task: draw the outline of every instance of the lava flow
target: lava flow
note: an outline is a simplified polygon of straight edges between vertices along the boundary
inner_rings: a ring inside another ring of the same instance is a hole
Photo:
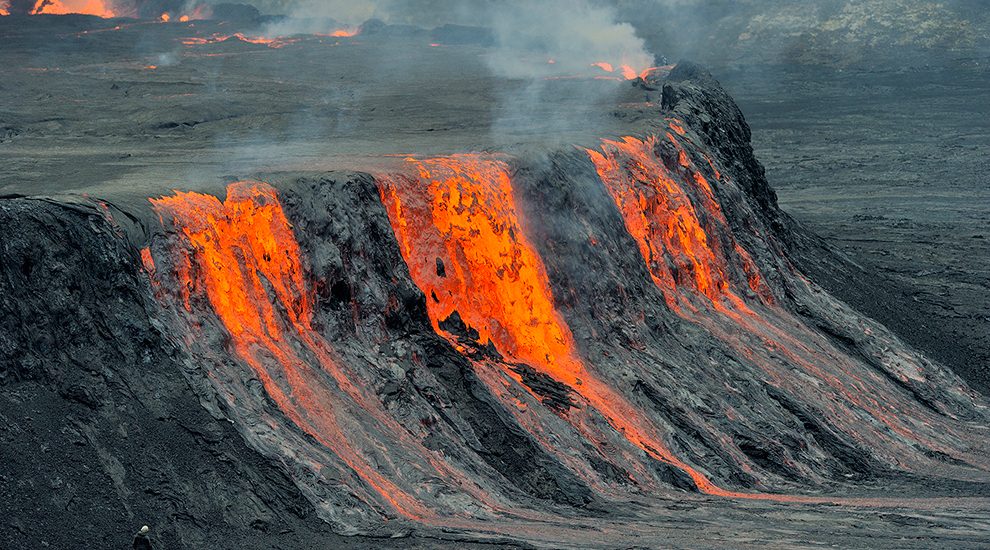
[[[807,379],[793,380],[791,372],[781,372],[776,365],[779,355],[823,386],[803,399],[807,402],[821,401],[823,391],[831,397],[823,405],[833,424],[866,446],[887,446],[904,457],[915,453],[914,447],[921,446],[976,466],[986,462],[979,456],[944,443],[943,435],[958,436],[950,426],[929,430],[945,421],[906,397],[883,375],[849,358],[780,307],[755,308],[760,304],[773,306],[775,302],[750,255],[733,239],[731,230],[707,179],[696,167],[677,137],[667,132],[665,143],[655,136],[642,140],[627,136],[620,141],[602,140],[601,150],[586,150],[635,242],[656,286],[661,290],[669,308],[683,318],[704,327],[743,356],[757,360],[776,385],[801,393],[807,389]],[[683,139],[686,133],[680,121],[668,120],[668,126]],[[875,419],[877,425],[861,421],[860,411]],[[709,157],[705,157],[717,179],[721,176]],[[693,300],[698,294],[707,298],[707,303]],[[722,316],[705,311],[707,304]],[[669,164],[665,164],[664,146],[668,152]],[[758,298],[748,305],[746,295]],[[883,401],[874,395],[887,395]]]
[[[117,16],[113,9],[107,3],[102,0],[38,0],[28,12],[32,15],[38,15],[45,14],[56,15],[75,14],[92,15],[104,18],[111,18]]]
[[[347,27],[334,30],[329,33],[324,35],[317,33],[316,36],[343,37],[354,37],[360,34],[361,28],[359,27]]]
[[[300,428],[338,456],[380,498],[400,514],[413,519],[428,516],[430,512],[390,480],[352,444],[356,435],[347,433],[339,424],[337,410],[344,408],[341,392],[364,405],[358,392],[330,357],[327,343],[311,328],[312,302],[303,278],[300,250],[273,188],[261,183],[243,182],[230,185],[225,203],[210,195],[178,192],[171,196],[150,200],[163,221],[169,218],[186,243],[174,251],[175,257],[166,258],[173,266],[185,310],[192,312],[194,301],[205,299],[230,336],[230,345],[237,357],[252,368],[273,401]],[[141,252],[144,265],[153,272],[159,272],[150,253]],[[319,368],[330,374],[341,393],[327,387]]]
[[[658,70],[658,67],[649,67],[640,71],[638,71],[629,65],[623,64],[618,66],[618,73],[626,80],[634,80],[638,78],[646,79],[651,73]],[[607,62],[596,62],[591,64],[592,67],[596,67],[607,73],[616,73],[616,67]]]
[[[702,473],[673,455],[663,442],[658,429],[617,392],[589,372],[579,356],[570,330],[556,309],[543,262],[525,234],[523,221],[517,208],[506,163],[491,158],[470,154],[422,160],[407,159],[418,170],[419,178],[396,176],[381,178],[381,195],[412,278],[427,297],[428,312],[435,330],[462,350],[455,336],[442,327],[455,312],[470,329],[477,331],[479,344],[491,343],[512,362],[523,362],[576,392],[598,411],[618,433],[653,458],[685,472],[703,493],[730,495],[716,486]]]
[[[704,295],[717,305],[726,297],[738,302],[731,289],[730,256],[738,257],[737,264],[742,265],[751,291],[761,291],[762,285],[757,269],[746,253],[739,246],[727,247],[708,235],[728,235],[727,223],[713,195],[709,183],[699,171],[691,169],[691,176],[699,189],[704,212],[699,212],[686,191],[656,153],[659,141],[654,136],[643,140],[626,136],[621,141],[603,140],[601,151],[587,150],[605,186],[622,213],[628,231],[635,239],[655,283],[662,291],[669,306],[677,311],[686,296],[677,289],[685,287]],[[668,136],[677,148],[680,166],[686,169],[692,168],[683,149],[678,147],[672,136]],[[675,131],[681,127],[672,123]]]
[[[299,42],[301,38],[276,37],[272,38],[261,36],[248,36],[242,33],[236,33],[229,35],[215,34],[209,38],[195,37],[191,37],[182,39],[182,44],[188,46],[218,44],[233,40],[251,44],[264,45],[270,48],[281,48],[287,45]]]

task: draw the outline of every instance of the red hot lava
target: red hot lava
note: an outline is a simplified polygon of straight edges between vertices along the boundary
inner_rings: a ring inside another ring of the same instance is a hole
[[[427,297],[428,311],[436,331],[461,349],[455,338],[440,326],[455,311],[467,325],[478,332],[481,343],[490,342],[511,361],[524,362],[572,389],[597,410],[620,435],[655,459],[685,472],[704,493],[725,495],[731,494],[714,485],[704,474],[673,455],[663,441],[660,430],[622,396],[590,372],[579,355],[570,330],[556,308],[542,260],[525,234],[523,221],[515,200],[506,164],[474,153],[422,160],[408,159],[418,172],[418,178],[390,177],[382,179],[381,195],[412,278]]]
[[[607,73],[615,74],[616,72],[621,75],[624,80],[634,80],[638,78],[646,79],[652,73],[659,69],[656,67],[651,67],[638,71],[629,65],[621,64],[617,68],[610,63],[606,62],[596,62],[591,64],[592,67],[596,67]]]
[[[686,174],[677,174],[667,167],[656,151],[659,146],[658,138],[650,137],[643,140],[628,136],[620,140],[603,140],[601,150],[587,150],[605,186],[622,213],[628,231],[636,240],[653,280],[662,291],[669,305],[676,310],[685,297],[678,288],[688,288],[719,304],[723,298],[738,299],[733,293],[730,265],[742,265],[751,291],[760,292],[764,290],[758,270],[746,252],[737,246],[727,247],[712,235],[728,235],[728,225],[704,175],[692,165],[686,153],[673,136],[668,134],[667,138],[677,149],[680,167]],[[696,199],[679,183],[687,174],[700,192]],[[675,121],[670,124],[676,133],[684,129]],[[699,213],[696,201],[702,205],[704,213]]]
[[[107,1],[101,0],[38,0],[29,13],[33,15],[49,14],[54,15],[75,14],[92,15],[104,18],[110,18],[118,16]]]
[[[229,185],[227,199],[223,203],[211,195],[177,192],[172,196],[150,200],[162,219],[170,219],[187,242],[174,262],[186,310],[190,310],[193,300],[205,297],[231,338],[231,345],[236,355],[254,370],[269,395],[297,426],[331,450],[384,501],[402,515],[411,518],[423,518],[430,513],[376,468],[350,443],[351,438],[336,421],[336,397],[322,389],[310,363],[330,373],[347,393],[358,393],[328,353],[328,345],[311,327],[313,303],[303,277],[301,252],[273,187],[257,182],[242,182]],[[154,273],[155,264],[150,253],[142,252],[143,264]]]

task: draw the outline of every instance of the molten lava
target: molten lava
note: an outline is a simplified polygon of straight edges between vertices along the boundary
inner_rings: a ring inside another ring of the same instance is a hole
[[[338,386],[364,406],[361,394],[331,358],[328,345],[311,327],[313,302],[304,280],[300,249],[273,188],[258,182],[231,183],[225,203],[210,195],[178,192],[171,196],[150,200],[163,221],[170,218],[187,243],[172,260],[186,311],[204,297],[230,336],[230,345],[237,357],[252,368],[270,397],[296,425],[333,452],[385,502],[405,517],[420,518],[430,514],[421,504],[400,489],[350,444],[350,436],[337,424],[335,411],[341,398],[321,386],[319,372],[310,366],[313,362],[331,375]],[[142,253],[142,261],[153,274],[156,266],[150,254]]]
[[[712,484],[705,475],[669,453],[658,429],[618,393],[589,371],[579,356],[571,331],[555,307],[543,261],[525,235],[523,220],[514,197],[507,165],[499,160],[471,154],[421,160],[407,159],[419,172],[419,178],[383,177],[380,192],[402,252],[415,284],[427,295],[427,309],[435,330],[461,349],[454,335],[443,329],[446,320],[456,312],[469,328],[477,331],[479,344],[492,343],[509,361],[525,363],[575,391],[600,413],[618,433],[652,457],[687,473],[701,491],[711,494],[730,494]]]
[[[614,72],[614,67],[610,63],[604,62],[595,62],[591,66],[599,68],[606,72],[610,73]]]
[[[294,38],[278,37],[272,38],[259,36],[255,37],[248,36],[241,33],[236,33],[229,35],[215,34],[209,38],[195,37],[184,38],[181,42],[187,46],[218,44],[233,40],[251,44],[264,45],[270,48],[280,48],[300,41],[300,38]]]
[[[618,65],[618,73],[626,80],[634,80],[638,78],[646,79],[651,73],[659,69],[656,67],[651,67],[638,71],[626,64]],[[591,64],[592,67],[596,67],[607,73],[616,73],[616,67],[610,63],[606,62],[596,62]]]
[[[327,35],[331,37],[353,37],[359,35],[361,30],[360,27],[349,27],[347,28],[342,28],[334,30]]]
[[[56,15],[75,14],[92,15],[104,18],[111,18],[117,16],[112,8],[104,0],[38,0],[30,11],[31,15],[49,14]]]
[[[746,253],[738,245],[729,249],[708,235],[725,235],[728,225],[704,175],[696,169],[671,135],[667,137],[677,150],[680,174],[667,167],[658,153],[659,141],[654,136],[643,140],[627,136],[620,141],[603,140],[601,150],[586,150],[602,181],[621,212],[628,231],[634,237],[655,283],[663,292],[668,305],[677,310],[683,296],[677,288],[688,288],[707,297],[716,304],[731,294],[730,262],[737,256],[746,273],[751,291],[760,291],[762,287],[757,269]],[[691,194],[679,181],[691,181],[695,192]],[[675,121],[670,126],[676,131],[684,131]]]
[[[427,296],[430,316],[438,330],[440,322],[458,311],[465,323],[479,331],[481,342],[494,341],[500,350],[516,360],[541,364],[572,385],[576,383],[571,335],[555,310],[542,264],[532,247],[527,243],[519,225],[506,165],[501,162],[472,155],[455,156],[414,162],[424,182],[429,182],[431,197],[413,197],[411,186],[397,185],[384,188],[384,197],[405,257],[415,279]],[[438,274],[436,257],[453,259],[445,274]]]
[[[884,444],[902,447],[905,441],[975,464],[981,462],[968,453],[950,449],[931,435],[916,430],[917,417],[930,426],[940,421],[925,410],[893,397],[899,393],[882,375],[843,359],[840,351],[821,353],[831,345],[821,342],[814,351],[808,344],[821,338],[785,310],[778,307],[750,255],[732,237],[732,232],[710,185],[673,134],[667,132],[665,142],[653,136],[643,140],[627,136],[620,141],[603,140],[601,149],[587,151],[602,181],[622,215],[627,230],[634,239],[656,286],[661,290],[669,307],[683,318],[704,327],[743,356],[756,360],[777,386],[787,387],[794,392],[805,391],[809,378],[822,386],[806,400],[815,401],[827,394],[832,403],[844,403],[848,408],[826,407],[834,422],[865,445]],[[791,373],[781,373],[777,365],[780,356],[808,377],[795,385]],[[725,317],[705,313],[703,302],[694,302],[690,297],[699,294],[709,298],[708,304]],[[683,139],[689,139],[680,121],[670,119],[667,125]],[[748,289],[760,300],[748,304],[742,297]],[[861,423],[859,413],[871,416],[877,424]],[[721,176],[710,158],[704,156],[716,178]],[[888,400],[875,399],[874,395],[888,395]],[[761,304],[771,307],[749,307]]]

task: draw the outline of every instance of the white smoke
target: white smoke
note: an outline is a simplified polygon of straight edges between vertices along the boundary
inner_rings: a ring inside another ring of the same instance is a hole
[[[586,1],[562,0],[549,0],[538,2],[512,0],[497,9],[492,9],[489,23],[496,36],[497,48],[487,56],[487,62],[495,75],[507,78],[543,78],[555,75],[581,75],[597,70],[592,67],[592,63],[606,63],[616,71],[625,64],[637,73],[653,65],[654,57],[646,51],[643,40],[637,37],[632,24],[616,22],[616,12],[609,7],[596,6]]]
[[[360,24],[374,17],[380,17],[381,13],[377,2],[349,0],[298,0],[285,5],[284,19],[269,25],[265,28],[264,35],[271,37],[301,34],[328,34],[340,30],[353,30],[358,28]]]
[[[263,7],[267,10],[281,10],[287,17],[265,29],[265,36],[283,36],[297,34],[330,33],[343,27],[354,29],[369,19],[376,18],[388,23],[411,24],[428,27],[452,23],[474,25],[490,28],[496,38],[496,47],[486,57],[486,62],[496,76],[513,79],[542,78],[557,75],[572,76],[606,74],[592,64],[600,63],[613,68],[614,76],[621,76],[621,67],[626,66],[637,73],[653,65],[653,58],[631,24],[618,21],[615,9],[609,4],[593,4],[586,0],[510,0],[499,2],[480,0],[457,2],[430,0],[407,1],[389,0],[299,0],[280,2],[276,0]]]

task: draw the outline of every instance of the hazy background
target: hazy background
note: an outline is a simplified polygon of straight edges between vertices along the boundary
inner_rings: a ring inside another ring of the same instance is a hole
[[[946,0],[939,2],[916,0],[604,0],[593,3],[595,10],[614,13],[615,22],[630,24],[651,52],[671,58],[689,57],[705,63],[747,62],[792,62],[840,65],[871,62],[879,56],[890,62],[912,62],[911,57],[956,52],[990,53],[990,8],[982,0]],[[394,0],[363,1],[255,0],[248,2],[266,14],[287,14],[299,17],[325,16],[356,24],[373,17],[394,24],[409,24],[430,27],[448,23],[492,26],[509,16],[528,25],[537,25],[546,33],[558,32],[560,19],[582,11],[581,2],[531,2],[479,0],[452,2],[437,0],[402,1]]]

